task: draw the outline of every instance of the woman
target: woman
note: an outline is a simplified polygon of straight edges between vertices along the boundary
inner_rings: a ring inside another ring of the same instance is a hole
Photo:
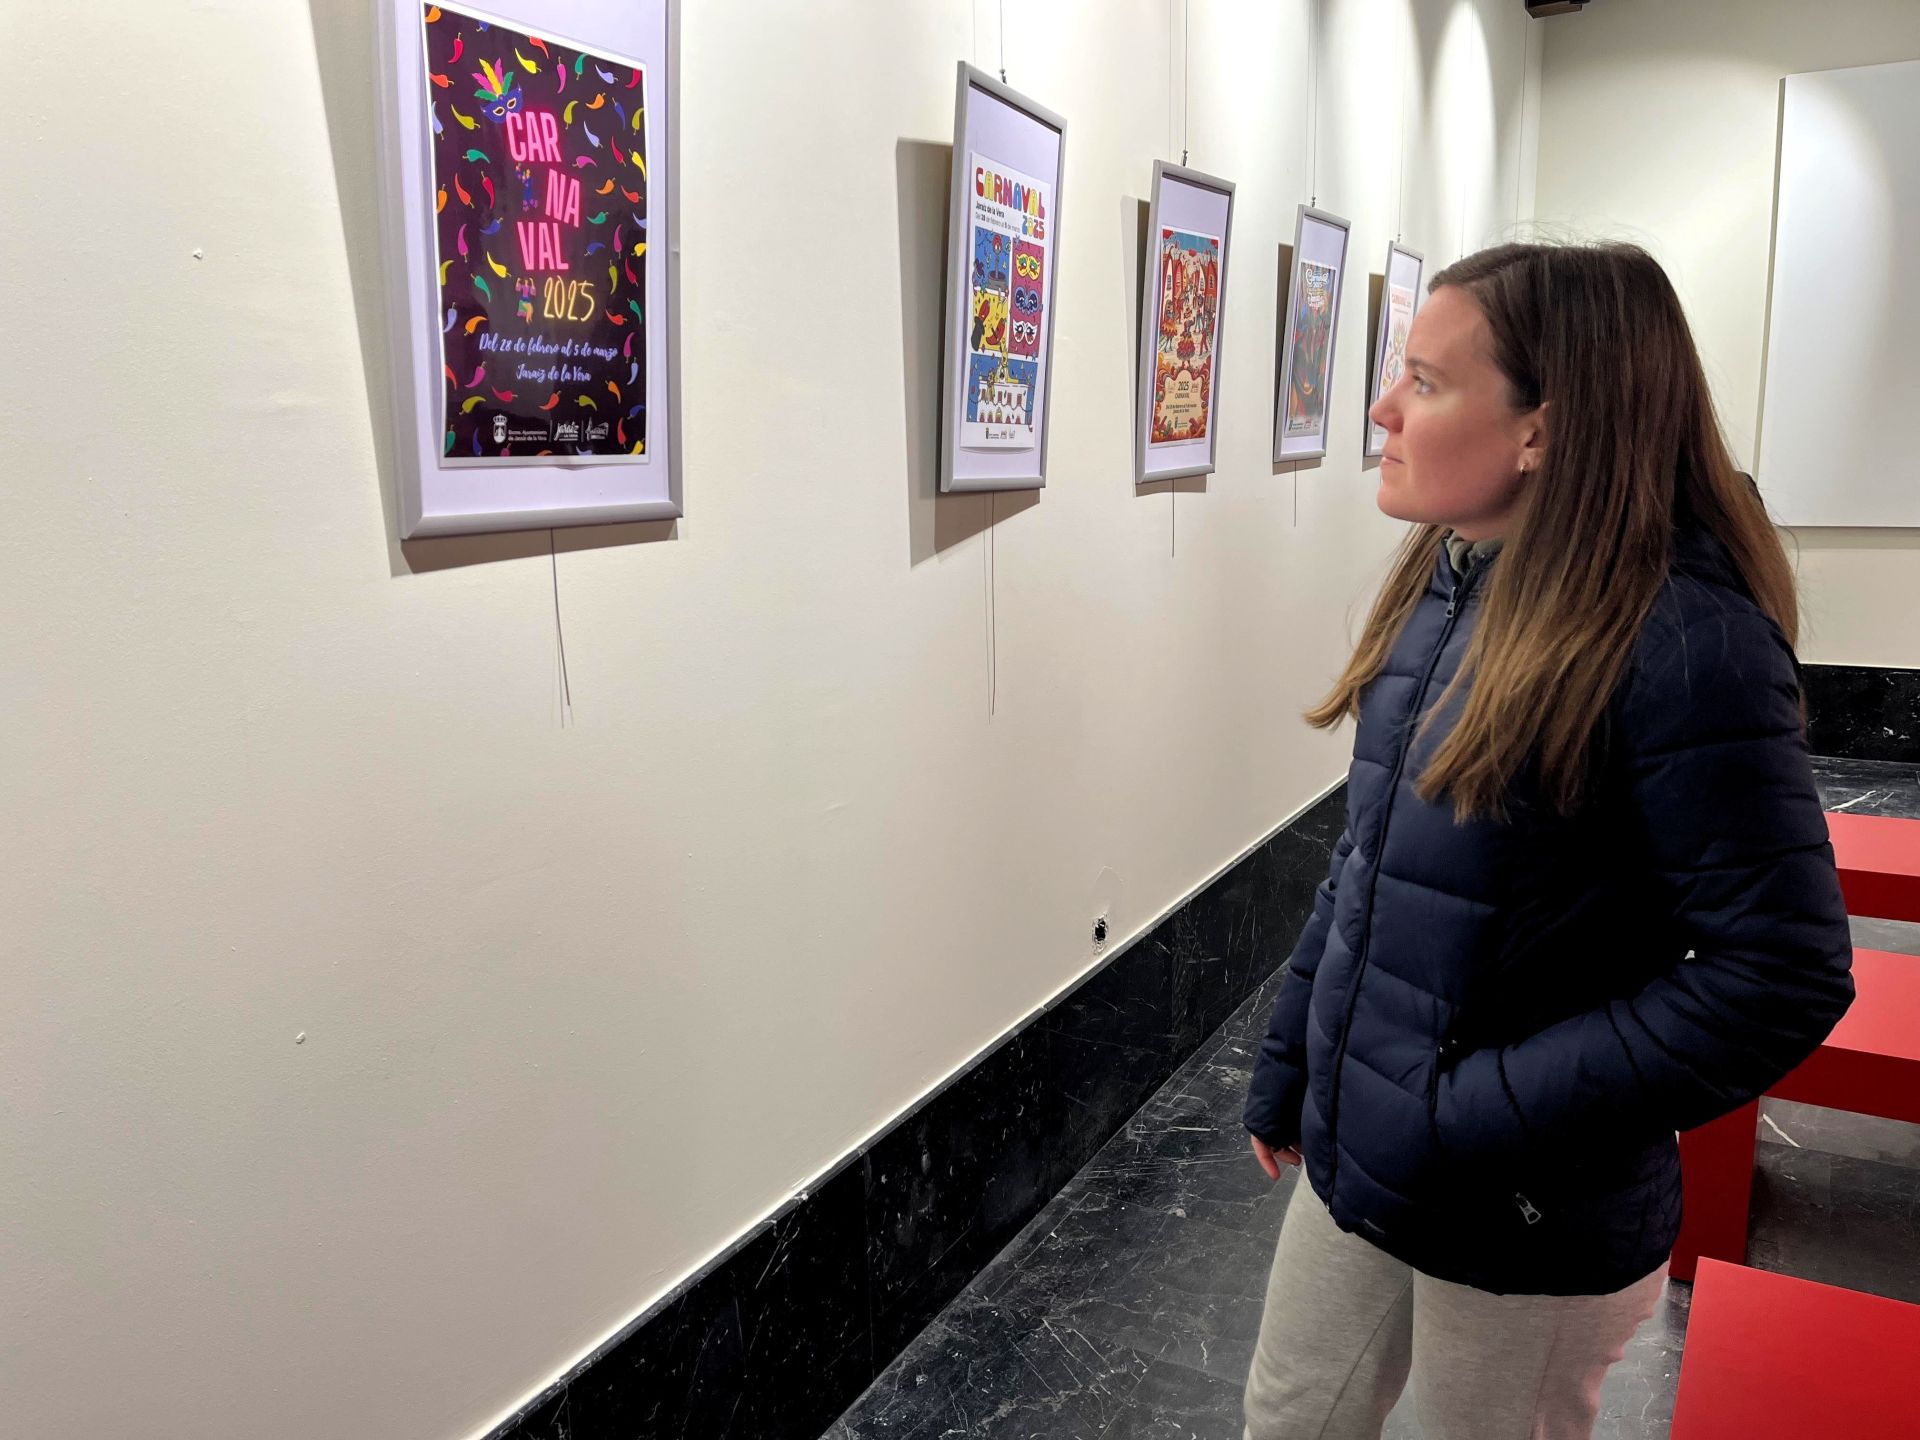
[[[1378,505],[1413,525],[1343,676],[1307,720],[1323,727],[1357,717],[1345,830],[1280,988],[1244,1115],[1264,1169],[1305,1163],[1281,1232],[1246,1397],[1249,1440],[1374,1438],[1411,1374],[1423,1440],[1587,1440],[1603,1375],[1656,1303],[1680,1216],[1676,1135],[1752,1100],[1813,1050],[1851,1002],[1849,929],[1806,750],[1794,661],[1796,595],[1790,567],[1756,492],[1729,458],[1681,305],[1659,265],[1634,247],[1504,245],[1439,273],[1410,334],[1406,370],[1371,412],[1387,433]]]

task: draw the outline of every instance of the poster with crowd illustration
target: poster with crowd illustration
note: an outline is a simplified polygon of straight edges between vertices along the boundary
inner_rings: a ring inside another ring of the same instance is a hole
[[[1204,439],[1210,431],[1215,327],[1218,315],[1221,238],[1170,227],[1161,227],[1158,287],[1159,303],[1155,321],[1155,371],[1150,420],[1150,442],[1157,445],[1184,440]]]
[[[574,47],[435,3],[422,7],[427,100],[430,113],[441,335],[442,451],[446,463],[495,466],[531,463],[558,454],[648,460],[646,270],[648,263],[648,73],[639,60]]]
[[[1135,484],[1205,475],[1215,470],[1220,429],[1221,363],[1227,277],[1235,183],[1167,161],[1155,162],[1147,219],[1150,244],[1143,247],[1142,303],[1135,433]]]

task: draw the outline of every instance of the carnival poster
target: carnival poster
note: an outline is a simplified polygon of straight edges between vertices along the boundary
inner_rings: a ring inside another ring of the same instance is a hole
[[[1304,260],[1299,267],[1299,284],[1294,303],[1294,337],[1289,372],[1285,433],[1288,437],[1320,435],[1324,429],[1336,267]]]
[[[1221,238],[1165,227],[1160,234],[1155,370],[1152,391],[1150,444],[1168,444],[1203,439],[1209,434],[1213,402],[1214,356],[1220,294]]]
[[[578,48],[441,5],[425,4],[422,8],[437,244],[443,443],[443,463],[474,465],[551,464],[554,456],[647,461],[647,74],[637,62]]]
[[[1007,169],[981,153],[971,155],[967,381],[961,443],[972,448],[1016,450],[1036,448],[1035,406],[1049,315],[1051,185]]]

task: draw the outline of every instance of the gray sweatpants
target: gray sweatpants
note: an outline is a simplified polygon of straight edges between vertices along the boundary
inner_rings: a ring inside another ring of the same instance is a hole
[[[1302,1175],[1288,1206],[1271,1273],[1259,1339],[1246,1390],[1246,1440],[1375,1440],[1411,1375],[1422,1440],[1591,1440],[1602,1378],[1656,1306],[1665,1278],[1665,1267],[1621,1291],[1601,1296],[1496,1295],[1418,1273],[1356,1236],[1341,1231]]]

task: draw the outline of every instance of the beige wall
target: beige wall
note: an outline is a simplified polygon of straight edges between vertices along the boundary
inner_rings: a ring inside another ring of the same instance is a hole
[[[1905,0],[1599,0],[1586,13],[1547,25],[1539,131],[1538,218],[1581,234],[1633,238],[1649,246],[1669,269],[1693,319],[1727,430],[1742,463],[1751,463],[1759,407],[1781,78],[1794,73],[1920,57],[1920,4]],[[1801,655],[1809,661],[1920,667],[1920,635],[1910,621],[1920,602],[1920,531],[1808,528],[1795,532],[1808,624]]]
[[[1319,201],[1355,220],[1330,461],[1289,474],[1269,466],[1276,249],[1306,197],[1304,7],[1298,0],[1194,4],[1191,162],[1240,182],[1224,365],[1222,467],[1201,492],[1133,494],[1130,427],[1138,226],[1153,159],[1178,153],[1164,0],[1020,0],[1010,80],[1069,117],[1051,486],[1039,500],[931,497],[935,336],[955,59],[998,56],[993,0],[686,0],[683,112],[686,521],[671,540],[634,530],[434,542],[400,549],[374,439],[385,423],[365,0],[94,0],[46,21],[0,6],[9,95],[0,258],[12,284],[0,564],[0,915],[6,998],[0,1009],[0,1395],[11,1434],[453,1440],[482,1431],[1090,966],[1093,917],[1131,937],[1341,774],[1346,740],[1297,723],[1342,658],[1349,617],[1394,540],[1360,461],[1365,277],[1391,239],[1403,0],[1328,3]],[[1405,237],[1438,263],[1504,228],[1521,207],[1518,118],[1526,23],[1510,0],[1418,0]],[[801,290],[790,258],[821,224],[852,227],[861,279],[849,298]],[[863,411],[831,436],[817,418],[860,373]],[[563,727],[553,598],[557,572],[573,707]],[[102,68],[148,80],[102,95]]]

